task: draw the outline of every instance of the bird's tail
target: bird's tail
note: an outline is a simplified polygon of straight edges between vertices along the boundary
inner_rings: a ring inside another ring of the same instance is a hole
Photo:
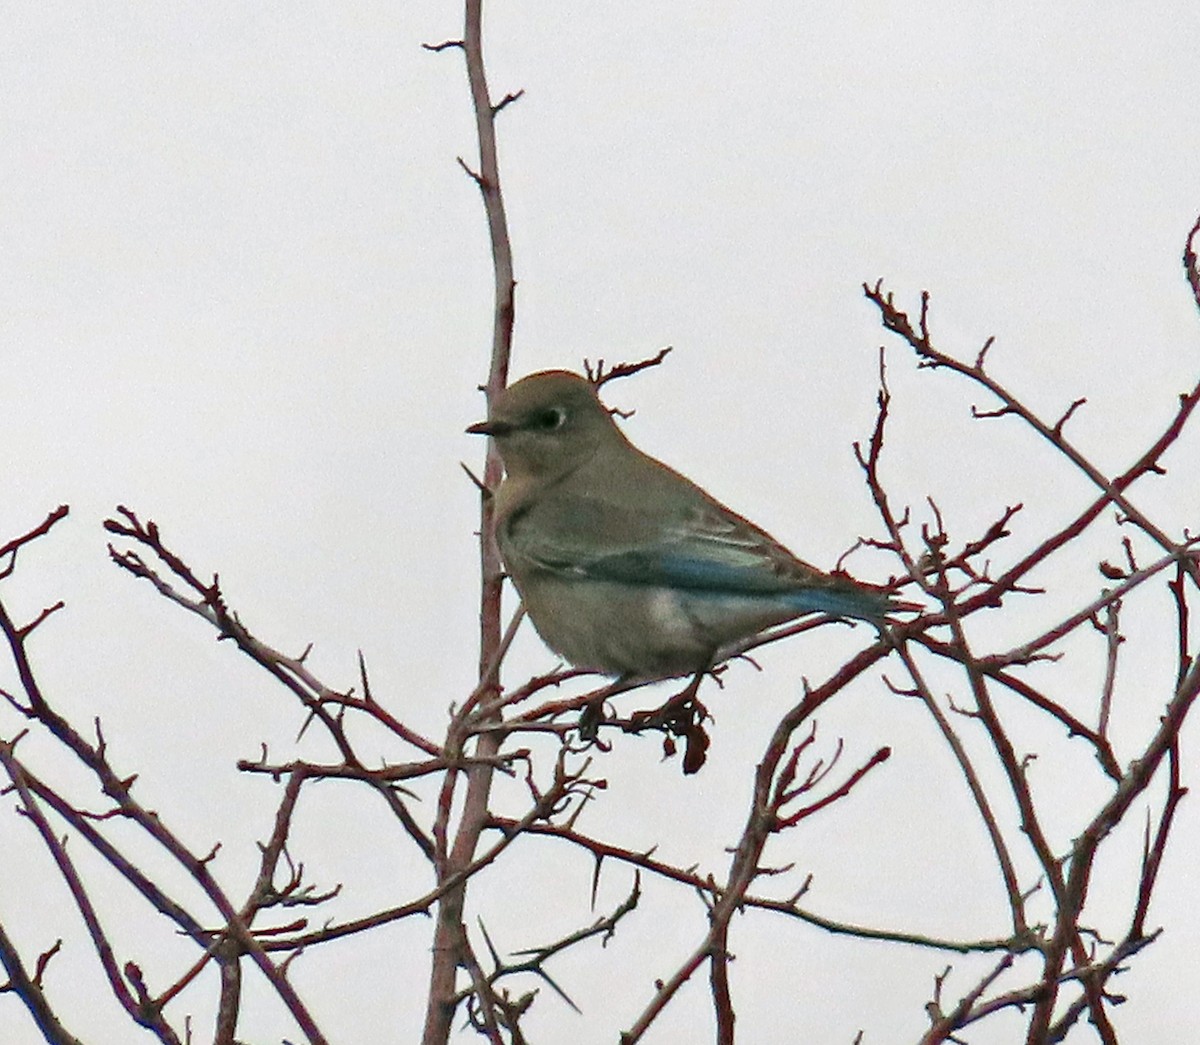
[[[849,581],[836,586],[806,588],[795,591],[790,600],[799,612],[817,612],[878,622],[883,620],[891,612],[915,609],[913,604],[899,601],[885,591]]]

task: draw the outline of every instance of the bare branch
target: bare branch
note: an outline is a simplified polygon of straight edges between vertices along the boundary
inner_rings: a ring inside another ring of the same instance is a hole
[[[589,360],[584,360],[585,374],[595,387],[599,388],[612,381],[628,377],[647,369],[661,365],[669,353],[673,350],[673,346],[665,346],[654,355],[633,363],[621,362],[607,368],[603,359],[598,360],[594,366]]]
[[[1198,264],[1195,244],[1200,230],[1200,218],[1197,218],[1186,239],[1183,255],[1183,266],[1198,309],[1200,309],[1200,268]]]

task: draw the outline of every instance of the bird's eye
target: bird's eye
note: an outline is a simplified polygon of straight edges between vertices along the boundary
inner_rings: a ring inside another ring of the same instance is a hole
[[[540,412],[533,417],[532,427],[540,431],[552,431],[562,427],[568,417],[566,411],[560,407],[554,407]]]

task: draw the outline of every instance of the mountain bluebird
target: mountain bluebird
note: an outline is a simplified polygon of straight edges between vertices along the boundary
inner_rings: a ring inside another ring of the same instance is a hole
[[[685,477],[637,449],[626,439],[588,380],[571,372],[554,370],[532,374],[507,388],[492,404],[489,419],[466,430],[494,437],[506,471],[495,500],[496,539],[507,570],[538,633],[550,648],[575,666],[629,679],[658,679],[702,672],[712,667],[722,648],[805,613],[817,612],[880,622],[892,604],[886,595],[840,575],[827,574],[798,559],[763,530],[726,507]]]

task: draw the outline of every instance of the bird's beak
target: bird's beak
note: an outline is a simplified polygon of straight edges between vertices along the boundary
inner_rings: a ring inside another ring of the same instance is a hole
[[[471,425],[465,431],[470,434],[478,434],[492,436],[496,436],[503,435],[511,431],[511,425],[498,421],[490,420]]]

